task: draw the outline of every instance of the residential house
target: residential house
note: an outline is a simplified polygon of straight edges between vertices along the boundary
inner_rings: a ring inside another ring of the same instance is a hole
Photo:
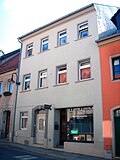
[[[17,84],[13,83],[13,80],[17,81],[16,80],[16,76],[18,73],[18,68],[20,52],[20,49],[18,49],[14,51],[7,54],[2,55],[0,58],[0,138],[2,139],[6,139],[10,141],[12,141],[13,128],[14,118],[14,112],[16,97],[16,85]],[[12,82],[11,80],[12,77]]]
[[[105,155],[111,154],[108,156],[111,157],[120,157],[120,108],[120,8],[111,19],[114,24],[117,27],[101,34],[100,38],[97,42],[100,50],[101,72],[102,88],[102,92],[103,120],[103,124],[104,150],[106,151]]]
[[[99,55],[99,49],[95,41],[99,38],[99,34],[116,26],[109,19],[119,9],[116,7],[112,7],[104,5],[95,4],[91,4],[76,11],[56,20],[30,32],[20,37],[19,40],[22,44],[22,50],[20,70],[20,79],[21,85],[18,90],[18,97],[16,109],[15,133],[14,142],[30,145],[48,148],[56,148],[60,149],[62,146],[62,150],[75,153],[104,157],[103,121],[102,99],[101,86],[100,62]]]

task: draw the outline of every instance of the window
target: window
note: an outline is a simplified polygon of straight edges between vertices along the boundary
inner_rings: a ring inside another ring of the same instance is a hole
[[[26,57],[27,57],[31,56],[33,51],[33,43],[32,43],[28,45],[27,44]]]
[[[39,88],[43,88],[47,86],[47,70],[43,70],[45,71],[40,71],[39,74]]]
[[[41,51],[45,51],[48,50],[48,38],[44,38],[46,39],[42,39],[41,44]]]
[[[4,92],[3,91],[4,96],[8,96],[12,95],[13,89],[13,81],[12,83],[9,79],[6,84],[6,88]]]
[[[90,59],[85,60],[81,61],[79,63],[79,80],[81,80],[91,78],[91,72]]]
[[[20,115],[21,119],[20,120],[20,129],[27,129],[28,117],[28,112],[21,112]]]
[[[57,67],[57,84],[60,84],[68,82],[67,81],[67,66],[66,65],[62,65],[64,66]]]
[[[8,89],[11,94],[13,91],[13,82],[8,82]]]
[[[31,76],[29,75],[25,75],[24,78],[23,90],[26,91],[26,90],[30,90],[30,80]]]
[[[85,107],[73,108],[67,109],[67,140],[70,141],[89,142],[93,142],[94,140],[93,141],[94,136],[93,121],[93,107],[89,106],[91,107]]]
[[[67,40],[67,34],[66,29],[65,31],[59,32],[58,35],[58,45],[62,45],[66,44]]]
[[[2,94],[2,82],[0,82],[0,97]]]
[[[113,79],[115,80],[120,79],[120,56],[114,58],[112,58],[112,62],[113,72]]]
[[[85,22],[79,25],[78,26],[78,38],[82,38],[88,36],[88,22]]]

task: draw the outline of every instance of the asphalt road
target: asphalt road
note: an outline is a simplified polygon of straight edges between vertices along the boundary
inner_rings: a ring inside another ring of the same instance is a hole
[[[58,159],[50,157],[47,157],[40,155],[28,152],[16,149],[4,146],[0,146],[0,160],[58,160]]]

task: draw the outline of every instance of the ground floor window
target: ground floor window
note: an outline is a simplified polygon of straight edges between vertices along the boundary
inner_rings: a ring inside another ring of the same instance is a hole
[[[20,117],[20,129],[22,130],[26,129],[25,130],[27,129],[28,117],[28,112],[21,112],[20,115],[21,119]]]
[[[67,111],[67,118],[66,116],[67,122],[67,126],[66,124],[67,128],[66,130],[67,134],[67,139],[68,141],[72,141],[89,142],[93,142],[94,140],[94,135],[93,118],[93,107],[80,107],[78,108],[74,108],[66,109]]]

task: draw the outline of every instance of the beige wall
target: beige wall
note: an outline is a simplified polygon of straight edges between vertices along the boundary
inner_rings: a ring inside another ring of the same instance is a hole
[[[21,142],[22,139],[29,139],[31,134],[31,121],[32,117],[29,118],[29,130],[25,131],[20,131],[18,126],[19,122],[19,117],[20,111],[24,111],[28,110],[30,116],[32,116],[32,110],[35,106],[44,104],[45,103],[52,104],[55,109],[60,108],[74,107],[81,106],[86,106],[93,105],[94,113],[94,144],[90,144],[74,143],[65,143],[65,150],[80,153],[103,156],[102,118],[101,88],[100,77],[100,73],[99,64],[100,66],[99,57],[99,53],[98,48],[95,41],[98,37],[97,30],[96,14],[94,10],[85,14],[78,15],[78,14],[69,20],[56,26],[48,30],[47,29],[39,34],[32,37],[32,35],[27,39],[23,39],[23,43],[21,63],[20,76],[20,81],[23,82],[23,76],[31,72],[31,91],[27,92],[22,92],[22,82],[19,88],[17,108],[16,131],[16,141]],[[86,58],[90,58],[91,63],[92,79],[88,81],[77,82],[78,78],[78,61]],[[67,64],[67,80],[68,84],[59,86],[56,86],[56,67],[63,64]],[[38,77],[38,71],[42,70],[47,69],[48,73],[48,88],[42,89],[37,89]],[[80,40],[77,40],[77,25],[85,21],[88,21],[89,27],[89,36]],[[53,141],[48,142],[48,147],[53,147],[54,133],[53,124],[54,126],[54,109],[53,110],[49,112],[49,119],[48,138]],[[57,33],[63,29],[67,29],[67,40],[68,44],[57,48]],[[49,50],[45,52],[40,53],[40,40],[49,35]],[[33,57],[25,58],[26,45],[31,43],[33,41]],[[76,148],[80,148],[79,150]]]
[[[12,95],[8,96],[4,96],[3,93],[5,90],[6,92],[8,80],[11,79],[13,73],[17,73],[17,70],[12,70],[14,71],[11,71],[4,73],[0,75],[0,82],[2,82],[2,96],[0,98],[0,136],[2,131],[3,125],[3,112],[6,111],[10,111],[11,115],[10,113],[10,121],[9,136],[9,140],[11,140],[12,136],[11,138],[12,134],[13,124],[14,108],[15,107],[16,91],[16,86],[14,82],[13,86],[13,90]]]

